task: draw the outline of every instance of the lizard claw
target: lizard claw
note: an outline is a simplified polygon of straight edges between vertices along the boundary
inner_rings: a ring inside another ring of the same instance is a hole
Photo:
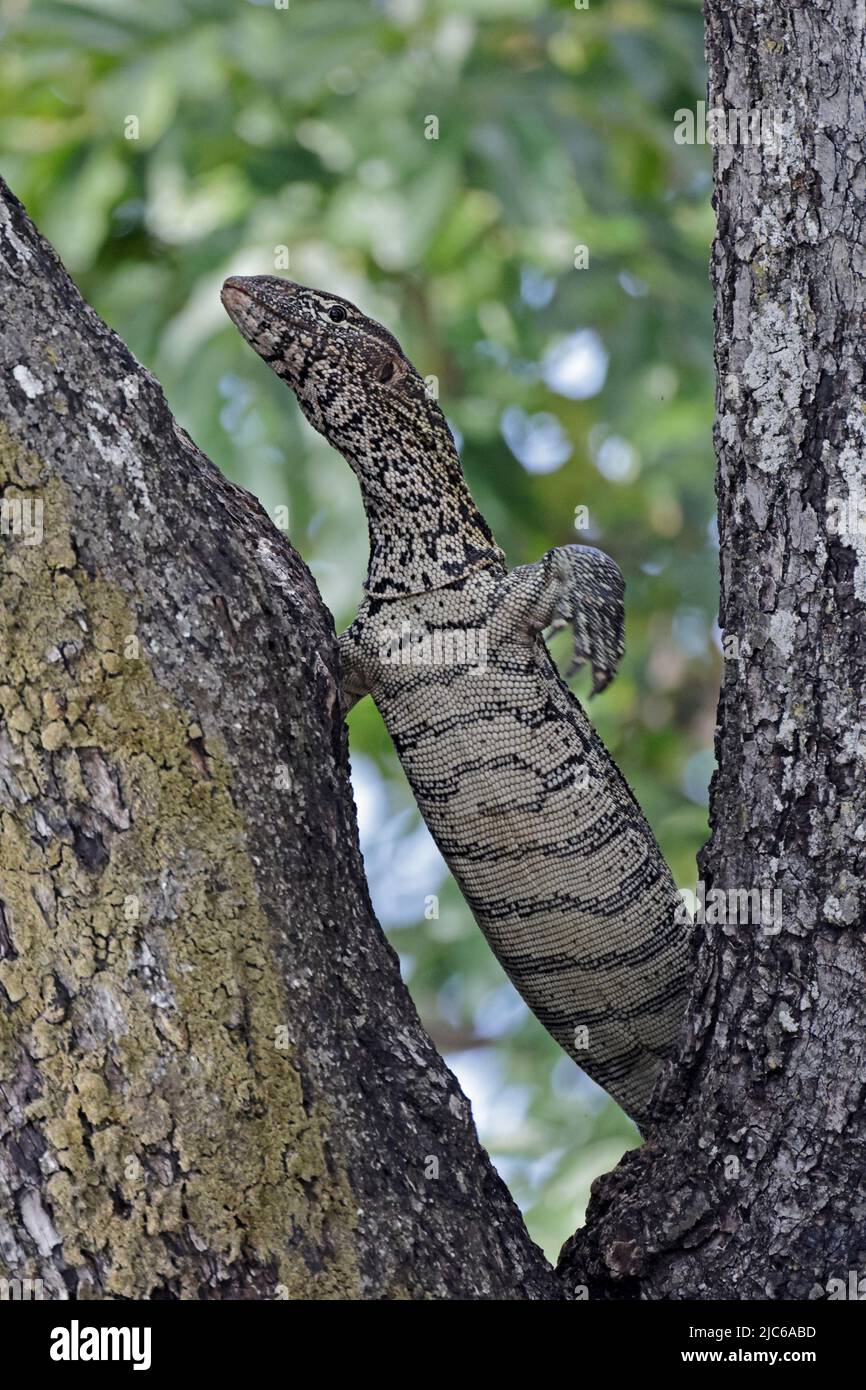
[[[600,694],[613,679],[624,649],[624,580],[614,561],[593,547],[571,545],[560,548],[557,554],[557,570],[562,592],[551,626],[555,632],[570,624],[574,632],[573,654],[565,676],[568,680],[589,661],[593,672],[592,695]]]
[[[593,682],[591,692],[591,697],[601,693],[609,685],[613,678],[614,672],[606,670],[603,667],[593,666]]]
[[[593,662],[591,668],[593,677],[590,698],[603,692],[611,682],[614,676],[615,672]],[[582,670],[588,658],[587,654],[581,653],[573,656],[566,670],[566,679],[571,679]]]

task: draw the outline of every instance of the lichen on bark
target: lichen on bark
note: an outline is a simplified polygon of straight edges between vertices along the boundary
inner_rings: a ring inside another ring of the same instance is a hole
[[[259,906],[243,821],[233,801],[225,750],[155,680],[124,594],[77,563],[68,528],[64,487],[33,459],[23,459],[7,435],[0,449],[0,488],[40,500],[50,523],[45,544],[12,543],[1,552],[5,603],[0,630],[2,737],[2,848],[5,936],[0,982],[11,1007],[0,1016],[3,1057],[13,1076],[10,1116],[26,1126],[49,1206],[42,1208],[30,1187],[29,1226],[42,1256],[61,1245],[65,1263],[85,1267],[96,1257],[108,1268],[103,1293],[144,1298],[163,1281],[174,1281],[178,1297],[196,1297],[196,1281],[170,1258],[171,1241],[184,1237],[227,1267],[242,1254],[261,1271],[262,1292],[351,1297],[359,1288],[352,1247],[353,1199],[345,1177],[328,1171],[316,1107],[307,1112],[290,1048],[278,1045],[284,1011],[267,921]],[[285,1238],[296,1225],[332,1254],[314,1274]],[[24,1257],[17,1277],[35,1277],[40,1266]],[[34,1062],[42,1079],[39,1094],[29,1095]],[[307,1194],[319,1187],[329,1200],[311,1203]]]

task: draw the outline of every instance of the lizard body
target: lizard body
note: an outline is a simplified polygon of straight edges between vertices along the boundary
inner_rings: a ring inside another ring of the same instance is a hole
[[[596,691],[611,680],[622,652],[623,581],[613,560],[588,546],[557,546],[538,563],[509,570],[468,490],[446,421],[394,338],[344,299],[269,276],[227,280],[222,301],[243,335],[295,392],[307,417],[345,457],[359,478],[370,532],[370,567],[357,619],[340,637],[345,709],[369,692],[379,708],[427,825],[498,959],[527,1003],[560,1044],[643,1127],[655,1078],[680,1026],[685,1000],[689,930],[671,874],[633,795],[552,661],[541,635],[549,626],[573,626],[576,663],[591,661]]]

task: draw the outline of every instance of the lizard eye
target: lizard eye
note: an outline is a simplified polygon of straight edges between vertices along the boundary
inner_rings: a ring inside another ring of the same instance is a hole
[[[345,309],[339,305],[332,305],[328,311],[329,317],[333,322],[337,323],[346,319],[347,315]]]

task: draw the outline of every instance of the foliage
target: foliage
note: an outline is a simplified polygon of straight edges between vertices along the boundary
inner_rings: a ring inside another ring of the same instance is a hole
[[[628,651],[621,676],[590,712],[634,788],[683,887],[694,884],[694,855],[704,837],[718,668],[712,452],[711,300],[706,270],[712,223],[708,150],[674,144],[674,112],[704,95],[702,35],[698,0],[591,0],[587,6],[534,0],[290,0],[288,7],[240,0],[4,0],[0,83],[2,172],[75,274],[84,294],[161,380],[178,419],[228,474],[258,495],[309,562],[339,627],[352,618],[367,555],[363,513],[348,469],[306,425],[291,398],[226,321],[217,292],[225,275],[289,268],[290,277],[346,294],[395,331],[423,375],[435,376],[474,492],[513,564],[570,539],[598,542],[618,560],[628,580]],[[367,700],[350,717],[353,760],[373,896],[425,1021],[471,1091],[481,1134],[526,1211],[531,1231],[553,1254],[579,1221],[590,1181],[636,1139],[632,1125],[579,1074],[519,1004],[429,842],[376,711]],[[425,918],[429,894],[439,895],[438,917]]]

